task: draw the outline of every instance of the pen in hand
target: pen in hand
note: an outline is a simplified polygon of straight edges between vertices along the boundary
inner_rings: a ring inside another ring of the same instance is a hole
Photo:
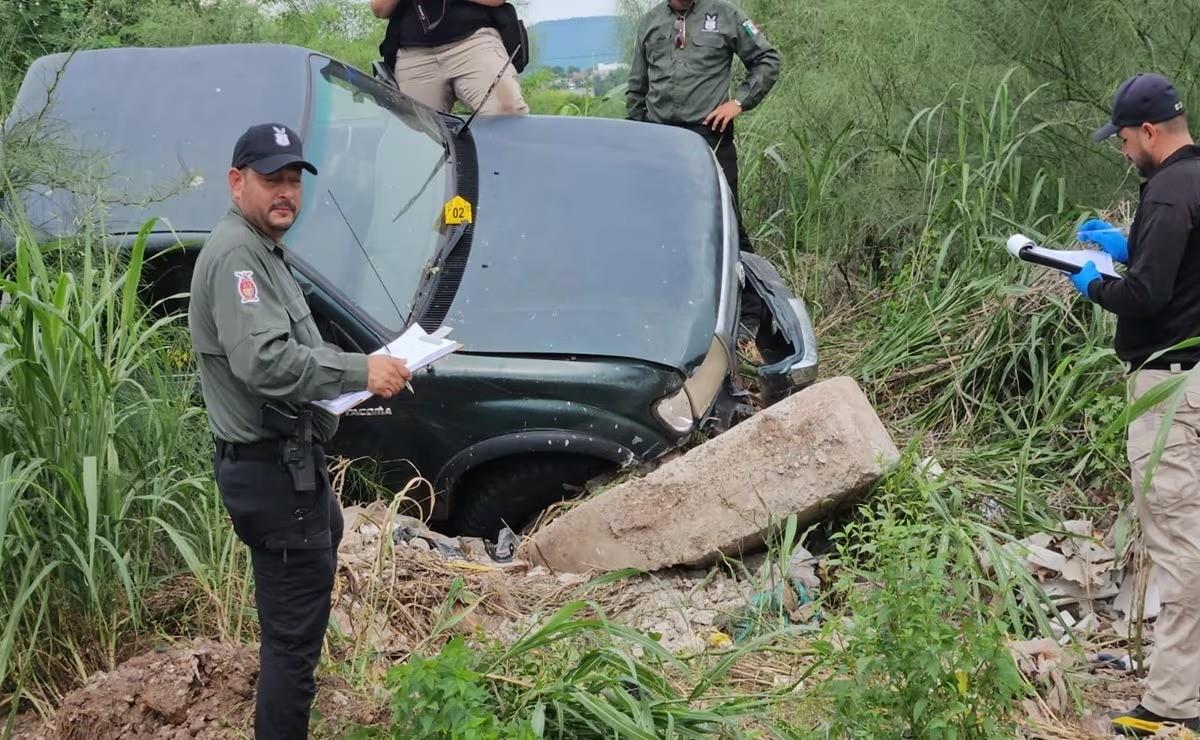
[[[411,394],[415,395],[415,391],[411,383],[411,375],[409,379],[405,383],[405,387]],[[386,354],[390,357],[395,357],[386,345],[383,349]],[[403,360],[407,362],[404,358],[396,358]]]

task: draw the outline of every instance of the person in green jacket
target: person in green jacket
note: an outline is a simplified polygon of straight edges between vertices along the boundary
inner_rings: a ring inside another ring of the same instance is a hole
[[[730,188],[738,216],[740,250],[753,252],[753,247],[744,228],[740,210],[737,151],[734,139],[734,119],[762,102],[779,78],[782,58],[763,33],[741,9],[726,0],[662,0],[642,17],[636,32],[626,103],[628,119],[684,127],[701,135],[715,153]],[[730,94],[733,56],[740,58],[748,71],[745,80]],[[753,316],[761,312],[759,307],[743,302],[743,324],[754,322]]]
[[[402,390],[411,375],[402,359],[342,352],[322,340],[303,293],[287,265],[286,248],[281,241],[297,217],[302,201],[302,171],[316,175],[316,167],[303,159],[300,137],[286,125],[268,123],[249,128],[236,144],[228,177],[234,205],[210,234],[197,259],[192,278],[188,321],[209,423],[215,438],[214,474],[236,534],[250,549],[255,583],[255,600],[261,628],[260,669],[256,691],[255,737],[305,739],[315,687],[313,672],[318,662],[330,612],[338,543],[342,535],[342,514],[330,485],[323,447],[336,431],[337,417],[310,403],[364,388],[387,399]]]

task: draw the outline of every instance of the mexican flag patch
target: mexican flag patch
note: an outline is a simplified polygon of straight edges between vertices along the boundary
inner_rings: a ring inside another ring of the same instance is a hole
[[[752,20],[748,19],[742,23],[742,27],[749,37],[754,38],[759,34],[759,30],[753,22]]]

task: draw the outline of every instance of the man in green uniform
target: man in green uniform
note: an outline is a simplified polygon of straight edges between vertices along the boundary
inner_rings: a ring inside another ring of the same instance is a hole
[[[779,78],[781,57],[750,18],[728,0],[665,0],[654,7],[642,18],[636,33],[627,97],[627,118],[689,128],[704,137],[715,153],[731,190],[738,215],[740,249],[754,251],[743,225],[739,205],[738,168],[733,122],[738,116],[760,104]],[[730,97],[733,55],[739,56],[747,70],[747,77]],[[758,309],[743,302],[743,316]]]
[[[338,419],[310,402],[364,389],[386,398],[402,390],[410,375],[402,359],[346,353],[324,345],[303,294],[286,263],[286,249],[280,241],[297,217],[302,201],[302,169],[315,174],[317,169],[303,159],[301,141],[293,130],[277,123],[248,128],[237,143],[228,177],[234,206],[212,231],[197,260],[192,281],[188,320],[210,425],[216,440],[213,471],[237,536],[250,548],[261,628],[260,671],[256,694],[256,738],[306,738],[315,677],[327,622],[343,518],[330,486],[322,445],[335,433]]]

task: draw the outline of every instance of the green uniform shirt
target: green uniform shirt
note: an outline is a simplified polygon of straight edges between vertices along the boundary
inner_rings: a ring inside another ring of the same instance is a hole
[[[286,264],[282,246],[252,227],[235,207],[214,227],[197,260],[192,280],[188,321],[211,429],[218,439],[240,443],[253,442],[277,436],[261,427],[261,406],[268,401],[283,402],[294,409],[307,403],[367,388],[367,356],[345,353],[324,344],[303,293]],[[328,441],[337,429],[337,417],[313,406],[315,435],[319,441]]]
[[[665,1],[648,12],[641,20],[636,35],[627,96],[628,118],[635,120],[675,124],[699,124],[712,111],[729,100],[733,54],[737,54],[747,68],[747,77],[732,97],[741,103],[744,110],[750,110],[763,100],[779,77],[781,60],[778,53],[744,12],[727,0],[695,0],[691,8],[683,13],[686,32],[682,48],[677,48],[676,20],[680,15]]]

